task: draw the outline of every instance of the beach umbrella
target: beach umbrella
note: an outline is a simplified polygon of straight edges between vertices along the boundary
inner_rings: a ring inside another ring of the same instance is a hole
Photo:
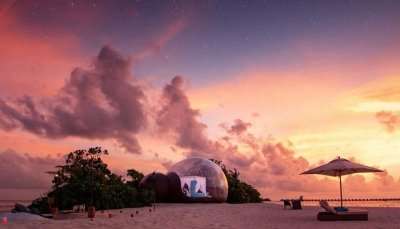
[[[342,200],[342,182],[341,178],[342,176],[351,174],[356,173],[364,173],[379,172],[383,172],[383,171],[375,168],[360,164],[352,162],[346,159],[338,157],[338,158],[333,160],[328,163],[312,169],[306,171],[300,174],[312,174],[325,175],[330,176],[339,177],[340,187],[340,195],[341,207],[343,207]]]

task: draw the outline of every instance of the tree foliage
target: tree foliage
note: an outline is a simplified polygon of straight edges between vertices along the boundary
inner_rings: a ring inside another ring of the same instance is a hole
[[[103,150],[99,147],[94,147],[87,150],[77,150],[68,154],[64,165],[57,166],[57,170],[54,174],[52,190],[48,193],[47,198],[41,198],[33,202],[36,206],[44,207],[40,201],[54,200],[52,204],[60,209],[71,209],[75,205],[85,204],[87,206],[93,206],[97,209],[107,209],[133,207],[148,205],[154,201],[154,195],[152,190],[140,188],[139,183],[144,174],[134,170],[128,170],[127,176],[132,179],[126,182],[122,177],[111,172],[106,163],[102,160],[102,156],[108,155],[107,150]]]
[[[134,187],[139,187],[139,184],[142,179],[143,179],[144,175],[140,172],[134,169],[131,169],[127,170],[127,176],[130,177],[131,180],[126,183]]]
[[[261,195],[255,188],[239,179],[240,173],[237,169],[230,169],[225,166],[221,161],[213,159],[209,159],[221,167],[227,179],[228,183],[228,194],[227,203],[257,203],[262,201]]]

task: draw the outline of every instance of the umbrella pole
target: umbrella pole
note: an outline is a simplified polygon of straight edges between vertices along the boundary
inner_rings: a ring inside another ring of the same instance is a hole
[[[340,187],[340,203],[341,209],[343,207],[342,192],[342,184],[341,175],[339,175]]]

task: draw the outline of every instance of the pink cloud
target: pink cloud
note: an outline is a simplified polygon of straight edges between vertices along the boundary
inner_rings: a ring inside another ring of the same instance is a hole
[[[160,131],[166,134],[171,134],[175,139],[178,146],[195,150],[204,151],[208,151],[210,142],[205,136],[204,132],[207,127],[206,125],[198,121],[199,111],[192,108],[188,99],[183,89],[184,80],[181,76],[177,76],[172,79],[171,83],[164,87],[161,99],[162,106],[157,115],[156,121]]]
[[[400,116],[393,113],[394,112],[381,111],[377,113],[376,112],[376,117],[379,122],[380,123],[385,127],[388,132],[394,132],[400,125]]]
[[[181,79],[175,78],[169,86],[171,91],[167,94],[166,113],[170,117],[165,124],[177,138],[177,145],[187,150],[186,156],[200,156],[222,160],[228,167],[239,169],[244,180],[262,190],[264,196],[279,198],[286,195],[296,196],[303,195],[315,197],[320,196],[337,196],[338,191],[338,180],[325,177],[298,175],[302,172],[317,165],[313,165],[305,158],[297,155],[293,148],[293,143],[285,144],[278,141],[256,137],[247,129],[252,124],[238,119],[234,121],[232,125],[224,124],[225,135],[215,141],[210,139],[204,134],[206,126],[197,119],[198,113],[188,112],[194,111],[187,99],[181,85]],[[344,177],[348,196],[357,195],[363,189],[363,196],[367,195],[371,196],[378,195],[383,191],[388,194],[396,191],[400,183],[387,173],[373,175],[373,180],[366,180],[362,174]],[[197,136],[189,140],[190,144],[182,144],[182,140],[191,136]]]
[[[22,129],[39,136],[56,139],[68,137],[80,137],[90,139],[115,139],[130,153],[140,153],[141,149],[139,144],[134,135],[146,125],[147,120],[143,105],[145,97],[141,87],[134,84],[130,72],[131,62],[109,47],[104,47],[95,59],[91,70],[76,68],[61,90],[53,97],[40,100],[36,100],[32,97],[28,96],[21,97],[13,102],[0,99],[0,128],[7,130]]]
[[[32,156],[28,154],[21,154],[11,150],[7,150],[0,153],[0,189],[43,189],[51,187],[51,182],[52,176],[46,173],[46,172],[55,170],[55,166],[59,164],[62,161],[61,158],[56,158],[48,156],[46,157],[40,157]]]
[[[243,120],[239,119],[235,119],[234,122],[234,124],[228,127],[225,123],[220,124],[220,126],[230,133],[233,134],[239,135],[247,131],[252,125],[250,122],[244,122]]]

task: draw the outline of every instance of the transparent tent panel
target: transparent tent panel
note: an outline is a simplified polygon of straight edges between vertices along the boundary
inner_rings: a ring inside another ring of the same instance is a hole
[[[213,162],[209,160],[197,157],[193,157],[184,160],[177,163],[170,168],[169,172],[175,172],[180,178],[182,191],[185,195],[185,196],[194,200],[197,199],[203,199],[205,200],[209,199],[213,201],[217,201],[221,202],[226,201],[228,193],[228,185],[227,180],[221,168]]]

